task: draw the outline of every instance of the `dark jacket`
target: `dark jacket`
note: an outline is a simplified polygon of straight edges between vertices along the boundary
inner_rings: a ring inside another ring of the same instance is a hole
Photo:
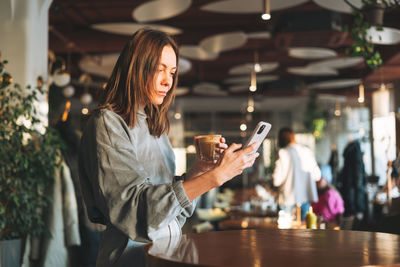
[[[345,216],[353,215],[359,212],[365,212],[367,204],[366,191],[366,184],[367,182],[360,144],[358,141],[354,141],[349,143],[345,149],[343,154],[344,158],[344,166],[338,178],[338,187],[345,203]]]

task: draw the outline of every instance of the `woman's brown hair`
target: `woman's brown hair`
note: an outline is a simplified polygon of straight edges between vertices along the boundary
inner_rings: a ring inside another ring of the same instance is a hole
[[[171,46],[175,52],[177,64],[178,67],[178,49],[174,40],[168,34],[156,30],[146,29],[141,29],[134,34],[131,39],[125,46],[119,57],[111,75],[108,81],[100,105],[95,109],[109,109],[121,116],[130,128],[135,128],[137,113],[141,105],[145,107],[144,109],[147,115],[147,121],[150,134],[160,137],[164,133],[169,132],[168,108],[174,98],[174,93],[177,82],[177,75],[174,76],[172,85],[161,105],[154,105],[151,101],[152,94],[154,93],[155,81],[154,77],[159,67],[162,51],[165,46]]]

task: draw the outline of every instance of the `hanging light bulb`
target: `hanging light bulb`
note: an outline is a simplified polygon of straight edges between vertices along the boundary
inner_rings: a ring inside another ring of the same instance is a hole
[[[63,87],[67,85],[70,82],[71,78],[69,73],[67,73],[63,70],[59,70],[61,69],[57,70],[56,70],[53,76],[52,81],[59,87]]]
[[[192,154],[196,153],[196,149],[194,145],[190,145],[186,148],[186,152],[190,154]]]
[[[80,99],[81,103],[85,105],[89,105],[92,101],[93,98],[92,98],[91,94],[90,94],[86,92],[86,93],[83,94]]]
[[[264,0],[264,12],[261,16],[262,19],[265,20],[270,20],[271,18],[269,0]]]
[[[255,51],[254,56],[254,70],[257,74],[258,73],[262,71],[262,68],[259,62],[259,58],[258,51]]]
[[[340,116],[341,114],[341,109],[340,104],[338,101],[335,105],[335,109],[334,114],[336,116]]]
[[[259,63],[255,63],[254,66],[254,71],[257,72],[261,72],[262,70],[262,68],[260,64]]]
[[[73,86],[71,85],[67,85],[69,86],[64,87],[62,91],[62,94],[67,98],[69,98],[73,96],[75,92],[75,90]]]
[[[174,114],[175,119],[179,120],[180,118],[181,120],[181,113],[177,112]]]
[[[364,103],[364,85],[361,83],[359,86],[359,93],[358,102],[360,103]]]
[[[254,71],[252,71],[251,76],[251,83],[249,89],[251,92],[255,92],[257,89],[256,74],[256,72]]]
[[[66,65],[65,60],[61,57],[56,57],[56,60],[59,60],[61,63],[61,67],[55,70],[53,75],[52,80],[58,87],[63,87],[67,85],[70,81],[71,79],[70,75],[67,71],[66,69]]]
[[[250,95],[248,102],[247,112],[248,111],[250,113],[254,112],[254,101],[252,97]]]
[[[246,131],[247,129],[247,125],[244,123],[243,122],[240,126],[240,130],[242,131]]]

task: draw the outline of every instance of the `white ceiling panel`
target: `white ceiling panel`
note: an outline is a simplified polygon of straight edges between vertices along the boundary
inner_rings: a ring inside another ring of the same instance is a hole
[[[353,67],[358,65],[360,64],[365,60],[361,57],[345,57],[343,58],[337,58],[331,59],[315,62],[309,64],[310,67],[314,69],[323,68],[330,68],[337,69]]]
[[[334,69],[330,68],[315,68],[307,66],[303,67],[289,67],[287,70],[287,72],[293,74],[303,76],[334,76],[338,75],[338,71]]]
[[[226,1],[216,1],[201,7],[202,10],[207,11],[222,13],[261,13],[263,9],[263,0],[228,0]],[[271,11],[274,11],[288,8],[296,6],[307,2],[309,0],[270,0],[270,7]]]
[[[179,51],[180,55],[191,59],[202,60],[212,60],[216,59],[219,55],[218,53],[215,53],[207,51],[200,47],[195,45],[182,45],[181,47],[180,45]]]
[[[144,24],[129,22],[118,22],[114,23],[103,23],[95,24],[91,25],[91,28],[105,32],[110,33],[125,35],[131,35],[140,29],[144,28],[144,27],[153,29],[163,31],[172,35],[176,35],[182,33],[182,30],[181,30],[177,28],[164,25],[154,24]]]
[[[318,59],[332,57],[338,56],[337,55],[336,51],[329,49],[325,48],[311,47],[293,47],[288,49],[288,52],[289,56],[296,58],[307,59]]]
[[[220,90],[220,89],[219,85],[212,83],[204,82],[198,84],[193,87],[193,92],[197,94],[207,95],[224,96],[229,94],[225,91]]]
[[[243,64],[236,66],[232,67],[229,71],[229,74],[233,75],[242,74],[251,74],[251,73],[254,69],[254,63],[245,63],[247,64]],[[273,71],[279,67],[279,63],[277,62],[262,62],[264,63],[260,63],[261,69],[261,73],[264,73]]]
[[[139,22],[149,22],[162,20],[171,18],[177,16],[185,11],[191,6],[192,2],[191,0],[156,0],[154,1],[148,1],[141,5],[136,8],[132,13],[134,19]]]
[[[250,84],[251,79],[251,75],[245,75],[247,76],[242,76],[230,78],[225,80],[224,82],[229,84],[240,83],[246,83]],[[256,75],[256,77],[257,83],[264,82],[274,81],[279,79],[279,76],[275,75]]]
[[[337,80],[332,80],[319,82],[311,84],[307,87],[310,89],[334,89],[350,87],[358,85],[361,83],[361,79],[339,79]]]
[[[367,38],[370,42],[374,44],[385,45],[392,45],[400,43],[400,30],[398,29],[387,27],[383,27],[382,31],[376,29],[376,27],[372,27],[367,30]]]
[[[246,43],[247,39],[247,35],[243,32],[238,31],[240,32],[232,32],[219,34],[208,37],[200,41],[199,46],[204,50],[208,52],[215,53],[217,54],[222,52],[232,50],[238,48],[242,46]]]

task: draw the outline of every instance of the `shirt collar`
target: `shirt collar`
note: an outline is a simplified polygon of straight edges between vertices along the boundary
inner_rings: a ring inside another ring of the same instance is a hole
[[[137,113],[138,113],[138,117],[146,119],[147,118],[147,114],[145,113],[144,108],[140,109],[139,109]]]

